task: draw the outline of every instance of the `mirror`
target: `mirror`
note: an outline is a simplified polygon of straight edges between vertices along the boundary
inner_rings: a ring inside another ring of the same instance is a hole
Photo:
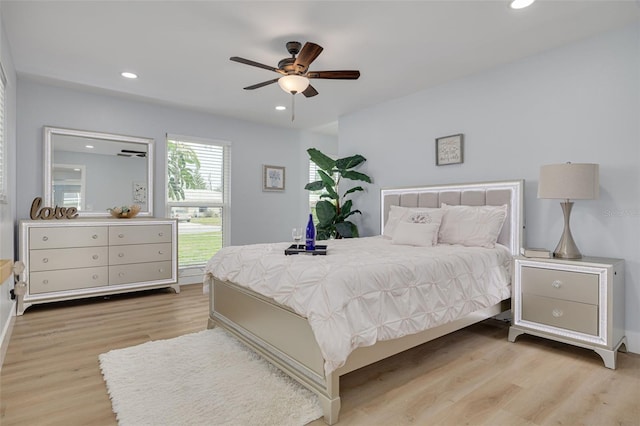
[[[153,139],[87,131],[49,127],[44,127],[44,198],[43,202],[45,206],[76,207],[81,217],[100,216],[111,216],[107,209],[118,206],[138,204],[142,207],[138,216],[153,216]]]

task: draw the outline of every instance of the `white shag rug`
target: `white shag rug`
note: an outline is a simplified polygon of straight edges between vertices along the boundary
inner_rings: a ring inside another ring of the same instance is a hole
[[[99,356],[101,368],[118,422],[123,426],[164,425],[178,426],[219,425],[248,426],[258,425],[297,426],[303,425],[322,416],[320,405],[316,396],[253,352],[222,329],[217,328],[166,340],[148,342],[137,346],[110,351]]]

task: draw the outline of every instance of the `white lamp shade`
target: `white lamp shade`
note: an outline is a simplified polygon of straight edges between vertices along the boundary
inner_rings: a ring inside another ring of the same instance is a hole
[[[599,165],[590,163],[566,163],[541,166],[540,171],[538,190],[538,198],[575,200],[580,199],[597,199],[599,196]]]
[[[309,79],[305,77],[298,75],[287,75],[279,78],[278,83],[283,90],[288,93],[300,93],[304,91],[309,85]]]

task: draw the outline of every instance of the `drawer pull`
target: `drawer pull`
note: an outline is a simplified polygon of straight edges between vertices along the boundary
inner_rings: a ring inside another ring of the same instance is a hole
[[[48,263],[49,259],[47,258],[43,258],[42,262],[44,263]]]
[[[97,260],[99,256],[95,254],[92,256],[92,259]]]
[[[553,317],[558,318],[562,317],[564,313],[561,309],[556,309],[558,308],[554,309],[553,309],[552,313]]]
[[[44,279],[42,283],[46,285],[47,284],[49,283],[48,279]]]
[[[159,267],[158,272],[163,273],[164,272],[164,268],[160,268]]]
[[[44,241],[48,241],[48,237],[47,236],[43,236],[42,240]]]
[[[124,238],[124,234],[118,234],[118,238]]]
[[[99,235],[96,234],[92,235],[92,239],[94,239],[94,240],[98,238],[98,236]]]
[[[160,255],[164,254],[163,253],[163,251],[159,250],[158,253]]]
[[[562,281],[558,280],[554,280],[551,284],[552,287],[558,289],[562,286]]]
[[[120,277],[124,277],[125,273],[124,275],[124,272],[121,272],[117,275]]]
[[[122,253],[118,253],[118,257],[122,258],[123,256],[124,258],[124,253],[120,252]]]
[[[96,274],[95,274],[91,277],[95,280],[98,279],[98,275]]]

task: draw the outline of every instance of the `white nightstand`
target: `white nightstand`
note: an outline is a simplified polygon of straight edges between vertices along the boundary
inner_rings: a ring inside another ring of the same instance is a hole
[[[513,323],[509,331],[509,341],[514,342],[519,335],[525,333],[591,349],[601,356],[606,367],[615,369],[617,351],[623,344],[626,350],[626,339],[624,335],[624,260],[617,259],[586,257],[577,260],[555,259],[541,259],[517,257],[514,262],[512,298]]]

